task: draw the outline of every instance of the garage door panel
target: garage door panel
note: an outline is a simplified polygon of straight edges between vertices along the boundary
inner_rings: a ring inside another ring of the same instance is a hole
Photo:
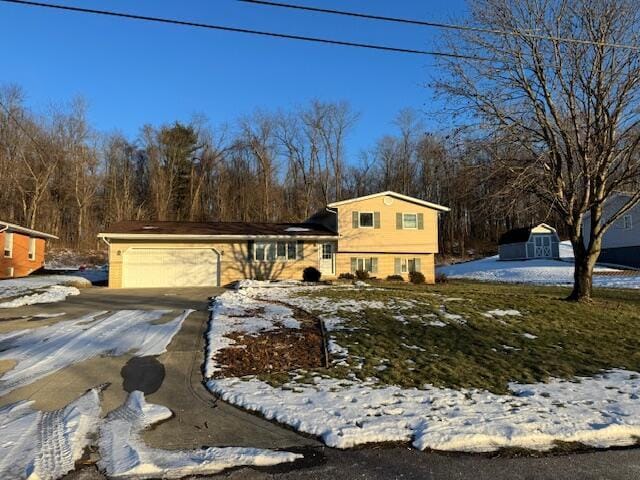
[[[129,288],[174,287],[199,286],[218,286],[218,264],[219,256],[213,249],[197,248],[174,249],[152,248],[131,248],[125,252],[123,260],[123,286]]]

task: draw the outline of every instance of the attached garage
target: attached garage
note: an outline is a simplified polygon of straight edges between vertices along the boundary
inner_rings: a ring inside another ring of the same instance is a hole
[[[211,248],[160,248],[134,247],[126,250],[123,255],[122,270],[122,287],[127,288],[153,288],[207,286],[219,286],[219,253]]]
[[[322,225],[310,223],[183,222],[171,221],[123,221],[110,226],[109,231],[98,235],[109,247],[109,273],[108,284],[110,288],[146,288],[215,287],[228,285],[235,281],[250,278],[287,279],[300,279],[305,268],[311,266],[319,268],[319,257],[317,247],[321,241],[336,241],[337,233]]]

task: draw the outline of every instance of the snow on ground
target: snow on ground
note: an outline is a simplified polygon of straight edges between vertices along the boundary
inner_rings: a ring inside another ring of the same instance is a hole
[[[514,261],[500,261],[498,255],[478,260],[451,265],[438,267],[436,272],[444,274],[450,278],[470,279],[474,280],[551,285],[573,284],[574,267],[572,263],[559,260],[542,259],[538,260]],[[610,276],[594,276],[593,281],[595,287],[622,288],[633,288],[640,289],[640,272],[638,275]],[[595,273],[612,272],[620,272],[616,269],[605,267],[595,267]]]
[[[516,316],[521,316],[521,314],[518,310],[512,309],[495,309],[493,310],[487,311],[484,315],[484,316],[491,317],[495,317]]]
[[[100,457],[99,466],[111,478],[141,479],[146,478],[180,478],[187,475],[210,474],[232,467],[250,465],[267,466],[294,461],[303,456],[295,453],[237,447],[211,448],[196,450],[161,450],[146,446],[140,436],[141,431],[172,416],[172,412],[164,406],[147,404],[142,392],[133,391],[122,406],[111,412],[105,419],[101,419],[100,387],[91,390],[64,408],[49,412],[34,410],[31,401],[22,401],[0,408],[0,479],[54,480],[75,469],[75,462],[81,458],[87,446],[94,444],[95,434],[100,433],[97,441]]]
[[[56,285],[74,285],[82,287],[89,287],[92,285],[87,280],[81,277],[66,275],[34,275],[26,277],[0,280],[0,299],[18,297],[40,289],[44,289]]]
[[[225,335],[235,332],[252,335],[281,327],[299,329],[301,324],[293,317],[293,311],[287,307],[257,300],[247,297],[244,293],[229,291],[224,294],[225,301],[216,300],[211,308],[212,316],[216,318],[216,322],[210,322],[207,334],[207,357],[213,357],[217,352],[234,344],[235,341]],[[205,374],[208,378],[221,368],[210,361],[205,367]]]
[[[64,408],[49,412],[45,412],[32,409],[33,401],[23,401],[0,408],[0,478],[13,479],[27,478],[45,480],[58,478],[75,468],[75,461],[80,459],[85,448],[89,443],[89,436],[97,431],[100,413],[99,389],[92,389]]]
[[[337,300],[320,296],[314,297],[303,296],[297,297],[291,294],[312,291],[317,292],[330,287],[296,281],[266,281],[244,280],[237,284],[236,292],[226,292],[215,301],[211,310],[212,314],[207,335],[207,358],[214,358],[217,352],[234,344],[234,340],[225,336],[233,332],[238,332],[253,335],[281,327],[296,328],[297,321],[292,317],[293,313],[287,306],[271,303],[284,300],[291,305],[305,310],[324,311],[320,318],[329,334],[328,350],[338,358],[333,363],[342,366],[349,350],[337,344],[331,332],[342,328],[345,320],[337,315],[338,311],[355,313],[368,309],[381,309],[390,308],[400,312],[414,307],[416,303],[402,299],[386,302],[374,300]],[[205,366],[205,376],[210,377],[222,367],[209,361]],[[443,312],[442,316],[452,320],[465,322],[460,316]],[[357,289],[357,286],[342,286],[343,289]],[[398,315],[398,321],[404,321],[403,315]]]
[[[633,445],[640,434],[640,374],[623,370],[613,370],[598,376],[570,381],[558,379],[532,385],[510,384],[511,395],[500,395],[477,389],[456,389],[439,388],[426,384],[421,390],[382,385],[375,380],[363,381],[315,377],[312,384],[287,383],[280,388],[274,387],[253,377],[212,379],[207,380],[208,388],[227,402],[255,412],[303,432],[320,437],[327,445],[338,448],[347,448],[366,443],[389,441],[411,441],[415,448],[468,451],[489,451],[504,447],[521,447],[542,450],[553,448],[555,441],[579,442],[596,447]],[[245,303],[247,311],[251,310],[256,297],[263,299],[277,294],[278,300],[298,305],[305,302],[323,303],[321,298],[288,296],[286,289],[262,289],[255,286],[244,292],[225,293],[219,297],[212,312],[208,337],[207,376],[216,370],[212,359],[217,346],[228,341],[220,337],[233,331],[233,325],[221,331],[216,325],[225,321],[216,314],[228,307],[240,316]],[[334,323],[341,329],[347,326],[333,317]],[[350,308],[358,308],[358,301],[353,301]],[[331,309],[329,315],[337,315]]]
[[[544,450],[554,447],[554,441],[579,442],[596,447],[631,445],[635,443],[634,436],[640,435],[640,382],[638,375],[628,371],[616,370],[599,377],[582,379],[578,382],[554,380],[546,384],[510,385],[514,395],[497,395],[485,391],[443,389],[425,385],[424,389],[404,389],[393,386],[382,387],[374,383],[317,378],[313,385],[288,384],[281,388],[275,388],[254,378],[248,380],[235,378],[208,380],[208,387],[226,401],[320,438],[330,447],[347,448],[366,443],[392,441],[411,441],[417,449],[473,451],[489,451],[504,447],[519,447]]]
[[[143,479],[148,478],[179,478],[189,475],[202,475],[216,473],[231,467],[251,465],[268,466],[294,461],[303,455],[293,453],[242,447],[209,448],[198,450],[167,450],[152,448],[146,445],[141,438],[141,431],[161,421],[171,417],[172,413],[167,407],[146,403],[143,392],[133,391],[122,406],[108,414],[100,429],[99,446],[101,457],[98,466],[111,478]]]
[[[156,323],[162,316],[170,312],[165,310],[122,310],[110,313],[106,311],[92,313],[76,319],[63,321],[43,327],[0,334],[0,360],[13,360],[17,362],[13,369],[5,373],[0,379],[0,395],[29,384],[63,368],[100,355],[118,356],[130,352],[138,356],[158,355],[164,352],[175,334],[179,331],[183,322],[193,310],[186,310],[172,320],[163,324]]]
[[[23,296],[4,302],[0,303],[0,308],[15,308],[29,305],[45,303],[53,303],[65,300],[67,296],[79,295],[80,293],[79,289],[75,287],[64,286],[60,285],[54,285],[49,287],[48,287],[41,292]]]
[[[69,295],[78,295],[80,292],[77,287],[90,287],[92,283],[88,280],[79,276],[65,275],[34,275],[28,277],[0,280],[0,300],[6,300],[0,303],[0,308],[14,308],[22,306],[43,303],[50,303],[62,301]]]

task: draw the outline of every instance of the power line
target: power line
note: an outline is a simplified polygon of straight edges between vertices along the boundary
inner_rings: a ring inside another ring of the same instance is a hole
[[[100,10],[57,4],[53,4],[22,0],[0,0],[2,2],[34,7],[40,7],[59,10],[137,20],[199,28],[279,38],[284,39],[343,46],[398,53],[413,54],[473,60],[486,60],[480,57],[444,52],[413,49],[372,44],[344,41],[332,39],[271,32],[235,27],[180,20],[170,18],[139,15],[108,10]]]
[[[521,36],[529,38],[553,41],[558,42],[630,49],[636,51],[640,51],[640,46],[605,42],[601,42],[549,35],[536,34],[527,32],[503,30],[436,22],[405,18],[375,15],[358,12],[347,11],[291,4],[266,0],[237,0],[240,2],[265,6],[307,11],[317,13],[329,14],[396,23],[435,28],[456,30],[461,31],[468,31],[498,35]]]

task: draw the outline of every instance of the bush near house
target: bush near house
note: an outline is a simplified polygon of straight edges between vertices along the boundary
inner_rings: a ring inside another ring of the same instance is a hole
[[[409,273],[409,278],[410,282],[417,285],[426,283],[425,282],[425,276],[421,272],[413,271]]]
[[[437,273],[436,276],[435,281],[436,279],[436,283],[446,283],[448,282],[448,278],[446,274],[442,273]]]
[[[341,273],[338,277],[338,279],[343,280],[353,280],[356,278],[354,274],[348,272],[346,273]]]
[[[303,271],[303,280],[306,282],[316,282],[320,281],[321,276],[321,272],[317,269],[314,267],[306,267]]]
[[[368,272],[365,270],[357,270],[355,273],[355,277],[359,280],[368,280],[370,277],[369,272]]]
[[[388,281],[400,282],[404,282],[404,278],[400,275],[390,275],[385,279]]]

